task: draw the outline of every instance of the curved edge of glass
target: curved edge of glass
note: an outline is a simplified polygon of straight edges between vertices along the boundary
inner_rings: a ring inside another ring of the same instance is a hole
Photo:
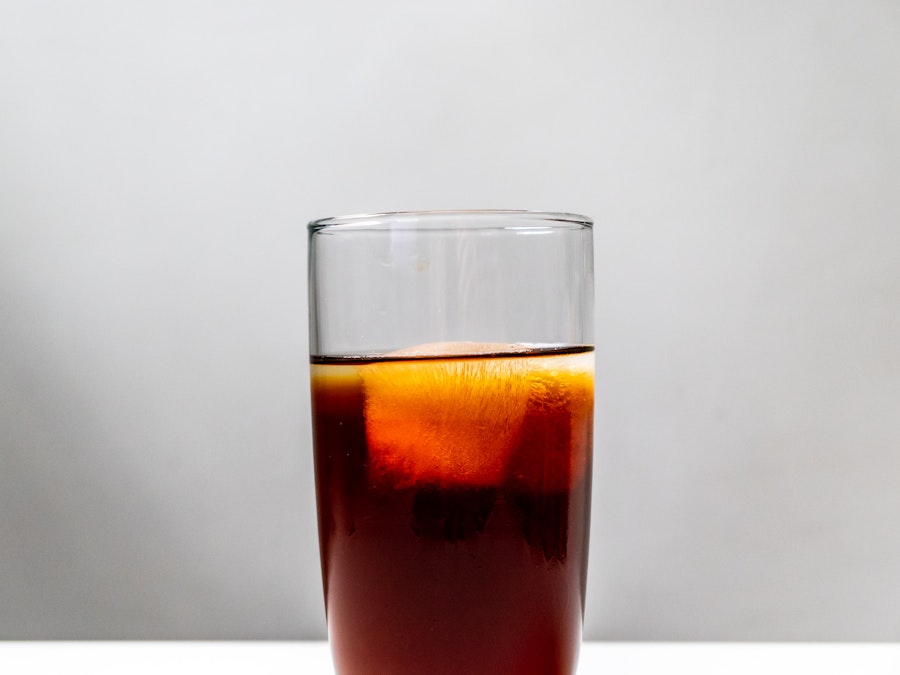
[[[310,234],[326,230],[338,230],[344,232],[356,230],[370,231],[396,228],[411,229],[442,229],[446,228],[461,229],[508,229],[512,227],[524,227],[523,223],[533,222],[535,227],[557,227],[561,229],[576,228],[593,228],[593,220],[587,216],[565,212],[518,210],[439,210],[387,212],[328,217],[309,221],[308,226]],[[516,221],[518,225],[513,225],[510,221]]]

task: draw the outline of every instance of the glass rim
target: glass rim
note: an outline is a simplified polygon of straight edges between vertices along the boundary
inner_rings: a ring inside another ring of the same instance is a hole
[[[566,212],[502,209],[475,209],[471,210],[422,210],[366,213],[322,218],[310,221],[307,225],[310,235],[325,230],[346,231],[373,231],[394,229],[429,230],[443,229],[498,230],[531,228],[572,229],[593,228],[593,220],[587,216]],[[449,225],[448,220],[455,221]]]

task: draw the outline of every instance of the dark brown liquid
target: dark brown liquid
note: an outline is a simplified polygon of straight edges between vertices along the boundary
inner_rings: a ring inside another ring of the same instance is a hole
[[[312,391],[319,528],[327,617],[336,670],[340,675],[413,674],[569,675],[574,672],[581,637],[588,537],[592,419],[592,353],[577,354],[525,354],[371,362],[319,361],[313,368]],[[524,379],[525,388],[506,381]]]

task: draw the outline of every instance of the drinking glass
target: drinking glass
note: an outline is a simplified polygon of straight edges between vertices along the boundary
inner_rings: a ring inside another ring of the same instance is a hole
[[[583,621],[589,531],[593,417],[593,268],[591,219],[573,214],[518,211],[448,211],[373,214],[316,220],[309,224],[309,291],[312,413],[319,537],[328,633],[337,674],[572,675],[576,665]]]

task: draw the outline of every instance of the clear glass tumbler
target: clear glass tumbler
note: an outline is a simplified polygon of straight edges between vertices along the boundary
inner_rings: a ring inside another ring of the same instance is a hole
[[[574,674],[582,632],[589,531],[593,414],[593,268],[591,219],[571,214],[516,211],[461,211],[374,214],[317,220],[309,224],[309,274],[312,413],[320,548],[328,629],[336,671],[340,674]]]

